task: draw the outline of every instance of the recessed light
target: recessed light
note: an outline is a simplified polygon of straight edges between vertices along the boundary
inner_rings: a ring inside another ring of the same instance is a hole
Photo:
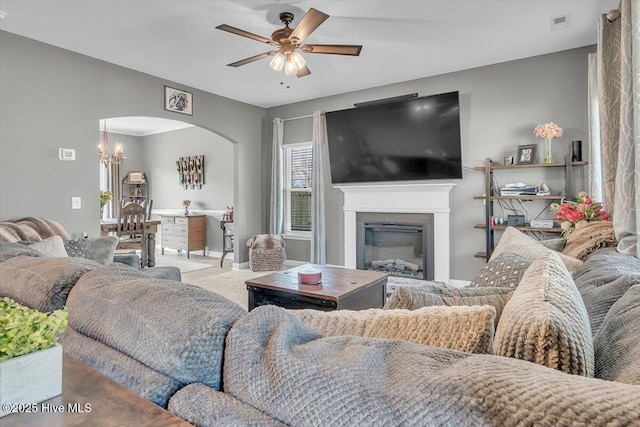
[[[4,11],[0,10],[0,19],[5,19],[7,17],[7,13]]]

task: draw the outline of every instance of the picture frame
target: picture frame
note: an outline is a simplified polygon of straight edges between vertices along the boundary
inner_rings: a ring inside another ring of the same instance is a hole
[[[514,160],[513,156],[505,156],[504,159],[504,166],[508,166],[513,165],[514,161]]]
[[[127,179],[128,183],[132,184],[135,183],[144,183],[144,173],[141,171],[130,171],[129,173],[128,171]]]
[[[536,163],[536,150],[537,146],[534,144],[530,144],[528,145],[519,145],[517,153],[518,164],[532,164]]]
[[[193,97],[192,93],[179,89],[173,88],[168,86],[164,86],[164,110],[192,116],[193,114]]]

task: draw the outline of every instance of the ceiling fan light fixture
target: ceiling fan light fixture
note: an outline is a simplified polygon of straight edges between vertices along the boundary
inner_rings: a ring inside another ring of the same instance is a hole
[[[290,56],[290,60],[293,61],[294,64],[296,68],[296,70],[300,70],[301,69],[306,65],[306,61],[304,60],[303,56],[296,52],[292,52]]]
[[[281,53],[277,53],[272,59],[269,64],[272,69],[276,71],[281,71],[285,63],[285,58],[283,54]]]
[[[284,66],[285,71],[285,75],[296,75],[298,70],[294,62],[291,58],[291,55],[287,53]]]

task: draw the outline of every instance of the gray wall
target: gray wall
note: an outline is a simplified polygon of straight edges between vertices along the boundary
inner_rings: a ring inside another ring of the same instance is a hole
[[[266,228],[263,188],[259,184],[263,176],[261,150],[266,113],[263,109],[101,61],[6,32],[0,32],[0,221],[25,216],[44,216],[58,221],[71,233],[77,236],[85,230],[94,235],[99,234],[97,193],[99,176],[96,169],[98,120],[107,117],[146,116],[181,120],[214,132],[234,143],[235,174],[234,181],[235,227],[238,241],[242,241]],[[164,111],[163,91],[166,84],[193,92],[193,117]],[[60,147],[76,149],[76,162],[59,161],[57,153]],[[235,262],[245,262],[249,258],[245,248],[238,246]],[[71,210],[71,196],[82,196],[82,210]]]
[[[289,118],[310,114],[315,110],[333,111],[353,107],[354,103],[418,92],[420,96],[455,91],[460,92],[462,147],[463,179],[452,181],[457,184],[451,195],[452,279],[471,280],[484,263],[473,257],[474,253],[484,250],[484,233],[472,227],[484,221],[482,201],[473,200],[473,196],[483,194],[483,173],[469,169],[482,164],[486,156],[502,163],[503,156],[515,154],[518,145],[538,143],[539,153],[543,145],[532,133],[537,124],[554,121],[564,129],[564,136],[554,143],[554,157],[561,161],[570,148],[570,141],[577,139],[587,141],[587,55],[595,50],[595,45],[566,51],[375,88],[267,109],[267,119],[270,124],[274,117]],[[327,262],[331,264],[344,264],[343,238],[343,197],[341,191],[331,187],[329,170],[327,166],[327,190],[325,196],[327,207]],[[540,169],[525,172],[505,171],[496,176],[501,184],[517,181],[538,184],[545,181],[554,192],[564,189],[561,170]],[[308,126],[285,122],[284,134],[287,141],[306,140],[310,138]],[[263,156],[271,158],[272,126],[265,126]],[[546,205],[535,202],[526,206],[534,214],[547,212]],[[268,199],[269,170],[265,169],[264,182],[265,204]],[[292,253],[295,248],[287,246],[290,259],[299,259],[298,254]],[[584,174],[578,173],[578,187],[584,188]]]
[[[216,134],[198,127],[184,129],[148,136],[142,138],[144,172],[147,174],[154,209],[184,210],[182,202],[185,198],[191,200],[190,211],[207,210],[225,211],[226,206],[234,206],[234,148],[232,143]],[[205,179],[201,189],[184,189],[179,183],[175,161],[181,156],[204,155]],[[222,234],[218,219],[208,215],[207,222],[207,246],[209,250],[222,252]]]

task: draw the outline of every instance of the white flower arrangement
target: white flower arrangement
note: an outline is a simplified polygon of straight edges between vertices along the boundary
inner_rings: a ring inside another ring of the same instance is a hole
[[[562,136],[563,132],[562,128],[561,128],[553,122],[539,125],[534,129],[534,133],[537,137],[544,138],[554,138]]]

